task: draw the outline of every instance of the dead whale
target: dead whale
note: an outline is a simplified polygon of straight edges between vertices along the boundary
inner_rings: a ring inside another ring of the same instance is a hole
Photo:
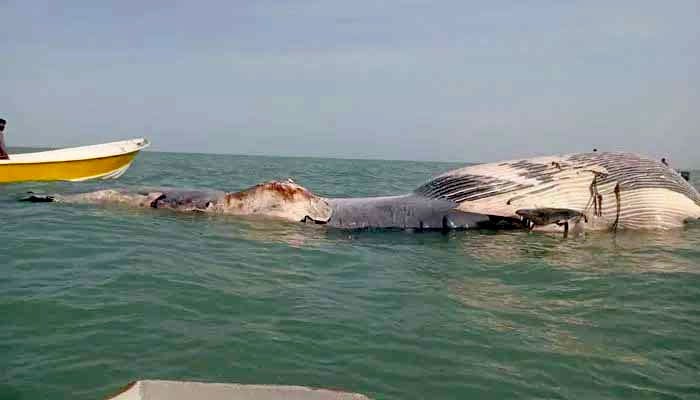
[[[327,198],[316,194],[290,180],[266,182],[239,192],[209,191],[185,191],[173,189],[151,189],[135,191],[112,189],[73,195],[31,196],[24,200],[98,204],[119,203],[131,206],[173,210],[181,212],[198,212],[240,215],[258,215],[298,222],[316,223],[342,229],[465,229],[485,227],[519,228],[542,231],[579,232],[594,230],[643,229],[671,229],[681,227],[687,220],[700,218],[700,194],[675,171],[662,163],[637,154],[596,152],[522,159],[468,166],[440,175],[408,194],[385,197],[353,198]]]

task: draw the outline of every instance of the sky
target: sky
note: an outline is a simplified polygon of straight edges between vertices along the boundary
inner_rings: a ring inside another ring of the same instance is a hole
[[[700,1],[654,1],[390,1],[232,1],[48,1],[0,0],[0,117],[7,119],[6,140],[9,145],[57,147],[97,143],[133,137],[148,137],[157,151],[481,162],[549,154],[599,150],[632,151],[669,159],[676,165],[700,168]]]

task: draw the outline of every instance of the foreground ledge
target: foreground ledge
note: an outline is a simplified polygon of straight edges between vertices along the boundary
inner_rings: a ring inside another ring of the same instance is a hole
[[[255,385],[191,382],[155,380],[139,380],[129,384],[117,394],[107,400],[186,400],[196,399],[219,400],[276,400],[280,399],[291,400],[369,400],[369,398],[361,394],[344,392],[330,389],[318,389],[299,386]]]

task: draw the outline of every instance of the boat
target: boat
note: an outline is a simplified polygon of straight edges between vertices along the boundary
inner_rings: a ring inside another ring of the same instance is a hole
[[[115,395],[107,400],[154,400],[158,399],[183,400],[205,399],[210,400],[278,400],[282,399],[291,400],[370,400],[366,396],[359,394],[330,389],[318,389],[301,386],[261,385],[255,385],[191,382],[185,381],[142,380],[132,382]]]
[[[0,160],[0,183],[5,183],[31,181],[82,181],[90,179],[114,179],[119,177],[128,169],[138,152],[149,146],[149,140],[142,138],[94,145],[28,153],[10,154],[8,160]]]

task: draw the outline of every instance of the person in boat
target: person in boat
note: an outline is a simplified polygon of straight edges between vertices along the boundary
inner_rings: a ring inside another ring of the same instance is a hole
[[[4,129],[6,124],[6,120],[0,118],[0,159],[4,159],[5,160],[9,159],[9,156],[5,147],[4,138]]]

